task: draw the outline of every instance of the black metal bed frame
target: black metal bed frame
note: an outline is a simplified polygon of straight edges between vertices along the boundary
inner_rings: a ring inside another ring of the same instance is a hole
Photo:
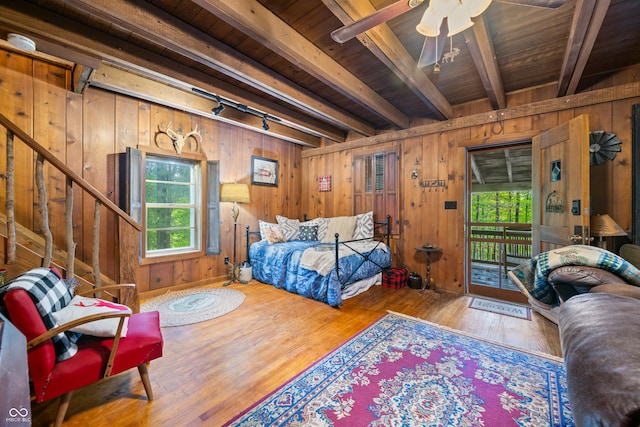
[[[385,222],[378,222],[374,221],[374,238],[383,238],[380,240],[376,240],[377,244],[374,248],[366,253],[361,253],[348,244],[368,240],[370,238],[356,239],[339,242],[339,233],[334,234],[335,242],[329,244],[334,246],[335,262],[336,272],[343,288],[352,283],[350,280],[354,273],[359,270],[362,265],[367,262],[371,262],[383,271],[386,267],[381,266],[376,262],[370,259],[370,255],[383,242],[390,248],[391,222],[391,218],[388,214]],[[340,278],[339,255],[340,245],[344,245],[362,258],[360,263],[347,278]],[[251,235],[260,236],[260,231],[250,231],[250,226],[246,226],[246,260],[251,263],[249,252]],[[384,228],[384,233],[375,232]],[[307,221],[307,217],[305,213],[303,221]]]

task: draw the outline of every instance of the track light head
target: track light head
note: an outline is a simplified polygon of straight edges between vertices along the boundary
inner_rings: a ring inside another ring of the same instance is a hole
[[[219,104],[218,106],[212,109],[212,113],[213,112],[215,116],[219,116],[221,112],[225,109],[225,106],[223,104]]]
[[[270,128],[266,120],[266,117],[263,117],[262,120],[262,129],[266,131],[270,129]]]
[[[222,103],[221,98],[218,96],[216,96],[216,100],[218,104],[218,106],[212,109],[212,113],[213,112],[215,116],[219,116],[221,112],[225,109],[225,107]]]

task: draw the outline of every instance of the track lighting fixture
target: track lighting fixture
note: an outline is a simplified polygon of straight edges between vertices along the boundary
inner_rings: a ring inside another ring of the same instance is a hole
[[[257,116],[262,119],[262,129],[266,131],[270,129],[267,120],[270,120],[274,122],[281,122],[281,119],[263,112],[257,110],[245,105],[202,90],[197,88],[192,88],[192,92],[193,92],[214,100],[218,103],[217,107],[212,109],[212,113],[217,116],[225,109],[225,105],[232,107],[239,111]]]
[[[218,103],[218,106],[212,109],[212,113],[213,112],[215,116],[219,116],[221,112],[225,109],[225,106],[223,105],[219,96],[216,96],[216,99]]]

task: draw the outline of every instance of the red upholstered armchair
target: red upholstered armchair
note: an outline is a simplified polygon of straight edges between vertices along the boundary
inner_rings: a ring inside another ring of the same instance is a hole
[[[95,314],[49,330],[46,326],[31,293],[23,289],[14,289],[3,292],[3,304],[12,323],[25,335],[27,340],[29,373],[33,387],[35,402],[41,402],[61,396],[60,403],[54,426],[60,426],[64,419],[73,391],[103,379],[136,367],[139,371],[148,399],[152,400],[153,396],[146,364],[162,355],[163,340],[159,324],[159,312]],[[66,360],[57,361],[61,356],[56,354],[52,338],[63,332],[84,323],[106,318],[118,318],[116,337],[99,337],[83,334],[77,342],[77,352]],[[128,287],[130,291],[135,290],[135,285],[116,285],[101,287],[101,291],[111,291]],[[127,318],[126,337],[119,338],[125,324]]]

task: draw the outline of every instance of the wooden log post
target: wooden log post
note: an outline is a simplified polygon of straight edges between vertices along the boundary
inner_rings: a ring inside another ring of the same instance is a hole
[[[7,239],[6,264],[12,264],[15,262],[16,254],[16,233],[15,216],[14,193],[15,169],[14,138],[14,133],[7,129],[6,152],[6,157],[7,161],[6,170],[6,205],[7,227]]]
[[[67,251],[67,255],[66,278],[69,280],[73,280],[75,276],[75,256],[76,244],[74,240],[73,231],[73,182],[68,176],[66,180],[65,215],[66,241]]]
[[[47,197],[44,176],[44,157],[40,154],[38,154],[36,164],[36,183],[38,190],[40,209],[40,228],[45,241],[45,246],[43,256],[43,266],[47,267],[51,265],[53,248],[53,238],[49,227]]]
[[[93,233],[92,263],[95,287],[102,287],[102,280],[100,272],[100,229],[101,207],[102,203],[96,199],[95,204],[94,216]]]

